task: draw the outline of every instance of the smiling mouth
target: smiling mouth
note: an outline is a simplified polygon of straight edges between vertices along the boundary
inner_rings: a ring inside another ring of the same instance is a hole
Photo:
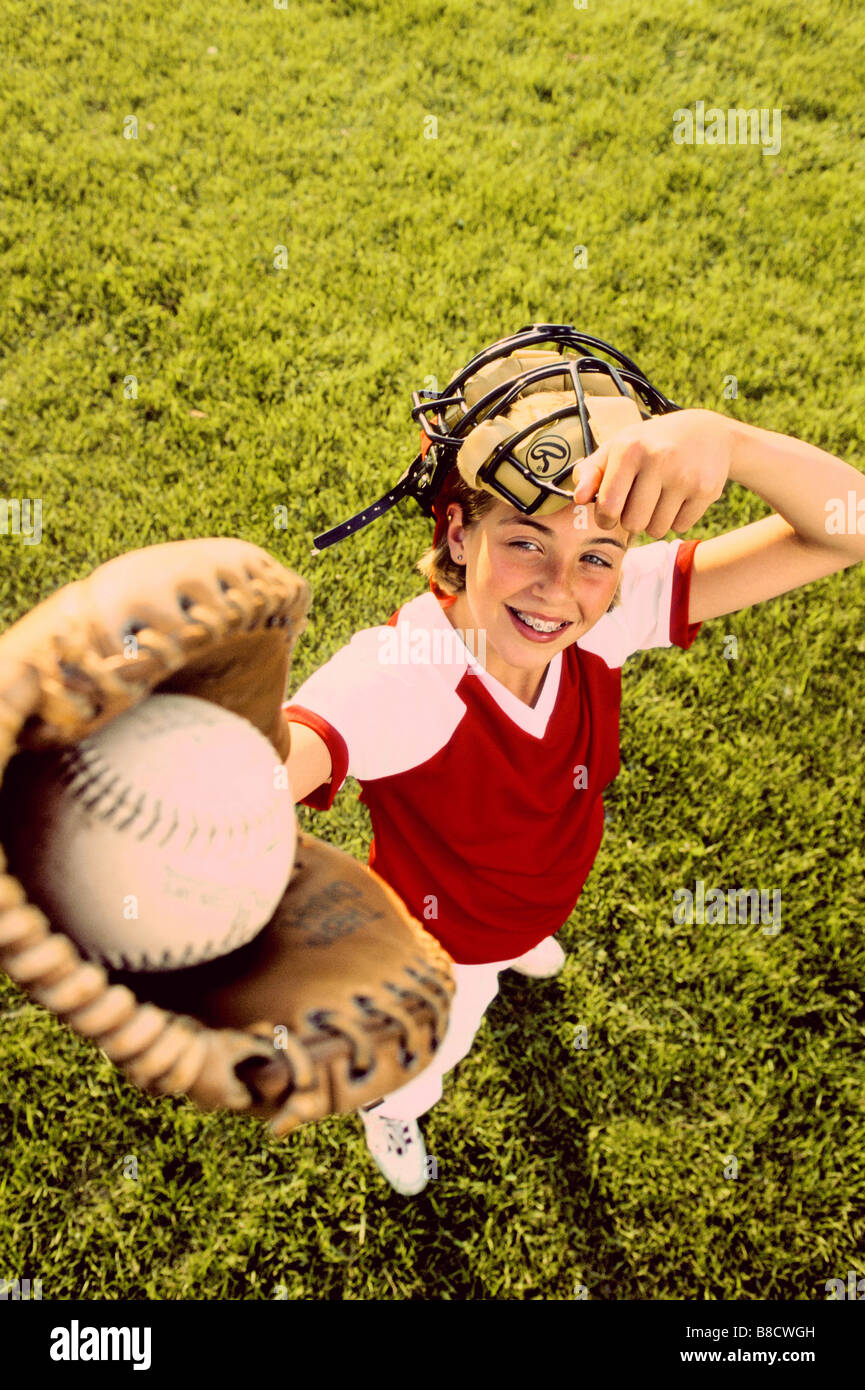
[[[531,635],[536,638],[553,638],[566,630],[571,624],[569,620],[562,620],[532,613],[526,610],[519,610],[509,605],[505,605],[515,624],[521,632]]]

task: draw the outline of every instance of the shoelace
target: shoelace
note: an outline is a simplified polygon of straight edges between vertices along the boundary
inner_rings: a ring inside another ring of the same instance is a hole
[[[394,1149],[398,1155],[402,1157],[403,1149],[400,1145],[407,1146],[413,1142],[410,1127],[407,1123],[394,1119],[382,1118],[387,1130],[387,1141],[389,1149]]]

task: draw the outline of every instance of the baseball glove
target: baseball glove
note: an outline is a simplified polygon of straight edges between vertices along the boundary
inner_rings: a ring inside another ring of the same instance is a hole
[[[454,988],[451,958],[407,911],[398,896],[364,864],[308,834],[300,833],[289,885],[275,914],[253,940],[223,958],[172,972],[122,974],[84,958],[59,919],[50,923],[39,905],[39,884],[28,882],[26,851],[8,862],[0,849],[0,966],[35,1000],[103,1050],[131,1081],[154,1094],[184,1094],[202,1109],[225,1108],[267,1118],[277,1136],[328,1114],[351,1111],[399,1087],[427,1065],[444,1035]],[[34,772],[33,762],[77,743],[156,691],[199,696],[246,718],[270,739],[280,762],[290,753],[289,726],[282,715],[291,651],[306,622],[310,593],[306,582],[253,544],[234,539],[199,539],[156,545],[117,557],[52,595],[0,636],[0,820],[15,814],[14,784]]]

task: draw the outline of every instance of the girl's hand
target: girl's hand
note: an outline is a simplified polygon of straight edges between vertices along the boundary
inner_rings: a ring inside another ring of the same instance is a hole
[[[670,530],[686,532],[722,494],[730,473],[733,450],[733,420],[706,409],[688,409],[644,420],[619,432],[576,467],[579,482],[574,494],[574,504],[589,504],[595,496],[595,521],[606,530],[619,524],[632,533],[645,532],[659,540]]]

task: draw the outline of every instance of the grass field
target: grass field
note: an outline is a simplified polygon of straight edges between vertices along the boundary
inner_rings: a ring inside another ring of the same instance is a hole
[[[865,276],[865,120],[860,99],[865,17],[852,3],[690,3],[449,0],[310,0],[214,7],[200,0],[77,7],[5,0],[0,241],[0,496],[41,500],[42,542],[0,533],[0,618],[5,626],[51,589],[126,549],[185,536],[238,535],[264,546],[311,580],[315,606],[296,658],[292,689],[362,627],[378,623],[425,585],[413,569],[431,526],[412,503],[315,560],[310,540],[394,483],[417,449],[409,392],[454,370],[482,345],[533,321],[571,322],[627,351],[670,397],[805,439],[861,468],[865,439],[861,289]],[[254,1121],[196,1113],[184,1100],[150,1100],[4,979],[0,1020],[0,1278],[41,1278],[45,1299],[521,1300],[621,1300],[824,1300],[827,1279],[865,1274],[862,717],[865,686],[864,572],[858,566],[773,602],[706,624],[693,647],[634,656],[623,672],[622,771],[608,796],[606,839],[577,909],[560,933],[568,964],[548,983],[508,974],[472,1051],[422,1124],[439,1173],[418,1199],[400,1199],[371,1165],[356,1117],[335,1117],[276,1142]],[[673,892],[695,882],[782,892],[783,928],[674,925]],[[783,111],[782,147],[675,145],[673,113],[696,103]],[[306,827],[366,860],[369,821],[351,783],[328,814],[300,812]],[[733,483],[690,535],[714,535],[768,513],[761,499]],[[289,506],[289,530],[273,526],[279,505]],[[588,1028],[589,1049],[573,1048],[577,1026]]]

